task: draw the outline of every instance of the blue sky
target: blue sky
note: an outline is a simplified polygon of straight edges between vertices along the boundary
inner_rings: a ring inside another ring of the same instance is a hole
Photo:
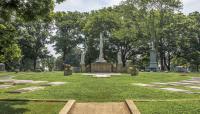
[[[117,5],[123,0],[67,0],[61,4],[56,4],[55,9],[53,10],[58,11],[75,11],[86,12],[86,11],[88,12],[92,10],[96,10],[100,9],[104,7],[108,7],[110,6]],[[198,11],[200,12],[200,0],[182,0],[183,4],[183,7],[182,12],[185,12],[183,13],[187,14],[191,12]],[[48,49],[51,53],[52,54],[57,57],[59,55],[56,55],[54,49],[53,51],[52,45],[48,45]]]

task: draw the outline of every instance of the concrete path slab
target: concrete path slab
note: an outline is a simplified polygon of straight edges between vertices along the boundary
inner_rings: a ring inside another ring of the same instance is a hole
[[[50,82],[46,84],[42,84],[41,86],[57,86],[66,84],[68,82]]]
[[[137,108],[135,104],[134,104],[132,100],[127,100],[124,102],[109,102],[99,103],[95,102],[81,103],[77,103],[73,100],[70,100],[64,107],[60,112],[59,114],[140,114],[140,112]]]
[[[186,86],[193,89],[195,89],[200,90],[200,86]]]
[[[105,78],[113,76],[120,76],[122,74],[120,73],[84,73],[81,75],[91,76],[99,78]]]
[[[10,80],[15,76],[0,76],[0,80]]]
[[[139,86],[147,87],[151,87],[155,85],[141,83],[132,83],[132,85]]]
[[[9,93],[24,93],[38,90],[44,89],[44,87],[31,86],[33,87],[28,87],[19,89],[17,90],[7,92]]]
[[[14,86],[10,85],[0,85],[0,89],[6,89]]]

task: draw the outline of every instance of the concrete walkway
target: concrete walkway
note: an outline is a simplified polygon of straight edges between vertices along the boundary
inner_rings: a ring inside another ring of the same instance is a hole
[[[71,100],[67,102],[67,103],[64,107],[60,112],[59,114],[140,114],[140,113],[136,106],[133,102],[132,100],[127,100],[124,102],[113,102],[99,103],[95,102],[81,103],[76,103],[76,101],[75,100]]]

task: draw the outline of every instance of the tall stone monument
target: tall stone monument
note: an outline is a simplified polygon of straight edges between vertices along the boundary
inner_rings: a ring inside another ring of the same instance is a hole
[[[95,62],[102,63],[106,63],[106,60],[104,59],[103,48],[104,47],[103,43],[104,39],[103,41],[103,35],[104,34],[100,33],[100,38],[99,51],[99,57],[97,61]]]
[[[154,72],[158,71],[157,57],[156,50],[154,44],[154,42],[152,42],[150,53],[150,63],[149,70]]]
[[[4,63],[0,63],[0,71],[5,71],[5,64]]]
[[[123,69],[123,65],[121,56],[122,56],[120,49],[117,54],[117,72],[121,72],[120,73],[124,70],[121,69]]]
[[[99,52],[99,56],[98,60],[94,63],[91,64],[91,72],[105,73],[106,72],[112,72],[112,64],[108,63],[107,62],[104,58],[103,49],[104,45],[103,44],[104,40],[103,37],[103,33],[100,33],[100,37]]]
[[[86,50],[83,50],[81,54],[81,59],[80,63],[81,67],[81,72],[85,72],[86,71],[85,64],[85,60]]]

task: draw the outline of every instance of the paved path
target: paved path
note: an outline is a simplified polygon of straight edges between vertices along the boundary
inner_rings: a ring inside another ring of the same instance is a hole
[[[73,99],[72,101],[68,101],[68,102],[60,112],[59,114],[140,114],[139,110],[137,108],[133,102],[134,101],[128,100],[127,100],[124,102],[114,102],[98,103],[94,102],[84,103],[76,103]]]

